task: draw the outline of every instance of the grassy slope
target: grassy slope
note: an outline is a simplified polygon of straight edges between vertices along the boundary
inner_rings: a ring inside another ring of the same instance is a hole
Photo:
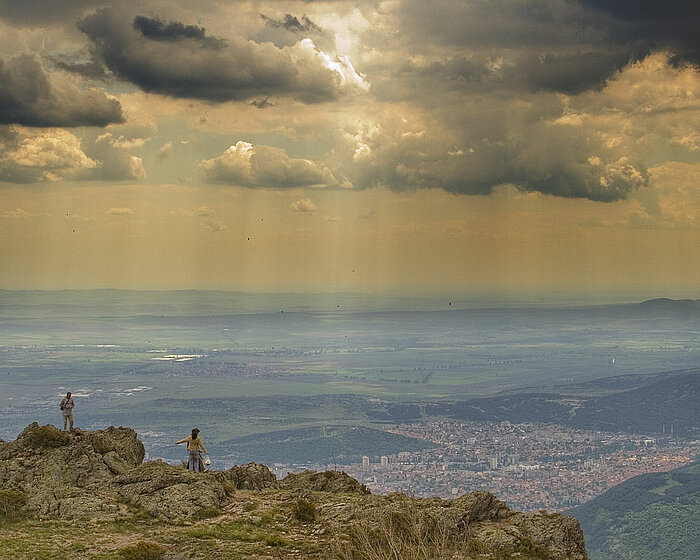
[[[700,461],[692,465],[667,473],[657,473],[639,476],[624,482],[591,501],[566,513],[579,520],[583,528],[589,553],[594,560],[656,560],[661,559],[694,560],[700,556],[700,543],[697,538],[700,533]]]

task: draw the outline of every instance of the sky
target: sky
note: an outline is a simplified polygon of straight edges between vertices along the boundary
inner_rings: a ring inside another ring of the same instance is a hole
[[[0,289],[203,289],[263,292],[355,292],[385,294],[569,294],[585,298],[700,297],[700,4],[687,0],[451,0],[331,1],[141,0],[0,0]]]

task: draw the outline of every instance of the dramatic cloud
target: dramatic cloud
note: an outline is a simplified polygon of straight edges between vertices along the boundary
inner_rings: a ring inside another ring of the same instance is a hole
[[[159,19],[142,16],[136,16],[133,21],[133,26],[144,37],[155,40],[174,42],[183,39],[190,39],[200,43],[203,47],[214,49],[218,49],[225,46],[225,42],[219,39],[206,36],[204,28],[192,25],[185,25],[179,22],[164,22]]]
[[[473,96],[466,106],[464,98],[445,98],[445,105],[430,111],[401,112],[346,130],[343,147],[335,151],[342,160],[339,164],[356,188],[366,188],[381,185],[397,191],[425,188],[438,188],[460,194],[489,194],[499,185],[512,184],[523,190],[540,192],[564,197],[608,201],[623,199],[633,192],[650,184],[644,148],[654,131],[646,129],[650,124],[643,114],[633,118],[624,113],[601,112],[601,107],[623,105],[623,91],[646,101],[647,112],[653,100],[654,73],[667,71],[662,63],[652,60],[648,64],[631,67],[629,73],[637,76],[632,80],[625,72],[619,78],[622,83],[629,79],[639,84],[643,74],[650,87],[631,90],[613,82],[602,91],[578,98],[551,95],[493,99],[486,95]],[[669,130],[689,131],[675,128],[684,119],[676,113],[676,121],[669,123]],[[678,135],[691,143],[688,135]],[[659,91],[658,100],[666,98]]]
[[[175,22],[166,23],[158,19],[141,16],[129,21],[119,12],[109,9],[103,9],[81,20],[78,27],[92,40],[95,52],[106,66],[119,78],[132,82],[145,91],[176,97],[193,98],[215,101],[240,100],[274,95],[291,97],[306,103],[324,102],[337,98],[343,89],[361,86],[365,83],[346,59],[332,59],[314,46],[310,39],[306,39],[297,45],[281,49],[269,43],[258,43],[238,37],[223,40],[207,36],[202,28]]]
[[[91,7],[104,4],[106,0],[52,0],[48,2],[44,0],[0,0],[0,17],[15,24],[28,25],[45,25],[64,20],[75,20],[82,12]]]
[[[438,0],[428,3],[417,0],[405,0],[392,6],[389,29],[407,39],[405,49],[412,54],[433,54],[435,43],[488,58],[492,70],[494,65],[503,72],[469,72],[468,79],[473,82],[500,76],[505,84],[524,85],[531,88],[572,93],[601,87],[605,81],[631,61],[639,61],[653,51],[666,50],[674,52],[673,62],[688,61],[698,64],[700,60],[700,37],[697,22],[700,18],[700,8],[697,2],[678,0],[662,3],[651,0],[635,1],[569,0],[501,0],[497,2],[477,1],[457,3],[446,0]]]
[[[34,129],[18,127],[0,127],[0,181],[15,183],[25,183],[98,180],[133,180],[143,178],[145,174],[141,159],[131,155],[123,148],[115,147],[111,142],[111,135],[101,135],[95,142],[89,137],[83,140],[65,129],[43,129],[38,131]]]
[[[28,55],[20,55],[5,61],[0,58],[0,124],[16,124],[38,127],[66,127],[89,126],[103,127],[111,123],[123,122],[121,107],[118,101],[107,96],[102,90],[92,89],[81,89],[66,78],[56,77],[50,78],[35,57]]]
[[[66,130],[56,129],[48,129],[34,134],[26,129],[5,129],[0,136],[0,181],[19,183],[50,182],[84,177],[98,167],[98,162],[86,155],[82,149],[80,139]]]
[[[275,189],[320,186],[337,186],[338,182],[329,169],[307,159],[291,158],[281,149],[267,146],[255,145],[240,140],[218,156],[201,162],[200,166],[209,182],[220,183],[252,188],[261,187]]]
[[[619,0],[612,2],[605,0],[577,0],[580,4],[591,7],[599,12],[611,15],[614,19],[613,29],[617,33],[612,37],[634,43],[648,50],[668,49],[675,54],[674,62],[685,61],[700,65],[700,30],[698,24],[700,20],[700,4],[692,0],[671,0],[663,2],[652,0]]]
[[[183,1],[126,0],[113,8],[102,8],[96,0],[69,9],[82,35],[74,27],[58,42],[65,19],[44,29],[12,32],[27,39],[24,49],[39,52],[57,68],[100,80],[119,97],[119,103],[98,90],[79,89],[64,71],[47,74],[33,57],[33,65],[13,66],[13,80],[0,82],[0,94],[14,102],[1,105],[0,114],[19,114],[20,101],[32,96],[6,93],[7,83],[28,84],[42,76],[52,96],[65,84],[74,95],[57,105],[73,117],[45,119],[46,124],[84,123],[74,115],[93,107],[85,95],[94,95],[120,108],[121,123],[107,123],[103,131],[76,131],[80,151],[96,167],[77,173],[48,171],[47,177],[63,177],[137,180],[145,176],[144,165],[158,165],[154,175],[164,182],[192,182],[196,165],[208,182],[255,188],[339,187],[365,190],[379,185],[394,190],[439,189],[460,195],[487,195],[505,184],[523,191],[608,202],[637,196],[653,184],[649,169],[669,161],[695,163],[700,156],[700,116],[697,109],[698,71],[692,64],[697,40],[694,30],[698,8],[688,2],[605,2],[597,0],[441,0],[425,1],[305,3],[303,16],[298,3],[263,2],[234,4],[214,0],[202,11]],[[256,143],[239,142],[210,160],[222,138],[254,138]],[[313,154],[312,159],[292,158],[281,147],[294,144],[296,153]],[[38,47],[37,35],[52,32],[51,48]],[[46,115],[42,103],[27,103],[36,114]],[[0,2],[0,15],[10,18],[8,4]],[[41,11],[39,3],[29,2],[26,12]],[[17,146],[3,149],[5,159]]]

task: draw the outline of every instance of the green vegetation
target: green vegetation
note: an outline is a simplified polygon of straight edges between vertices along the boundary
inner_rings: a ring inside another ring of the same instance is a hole
[[[656,560],[662,558],[677,560],[695,560],[698,554],[697,537],[700,532],[700,471],[697,462],[689,466],[666,473],[656,473],[638,476],[619,485],[591,501],[568,512],[580,521],[585,534],[588,551],[593,560]]]
[[[600,551],[593,551],[591,557],[595,560],[657,560],[662,557],[677,560],[697,560],[698,548],[698,536],[700,532],[700,522],[698,514],[700,501],[691,504],[671,503],[655,503],[638,512],[631,512],[624,516],[621,524],[617,524],[610,530],[609,547],[615,552]]]
[[[63,446],[68,444],[70,440],[69,434],[51,425],[45,425],[43,426],[29,426],[27,435],[23,443],[28,447],[33,449],[48,448],[54,448]]]
[[[141,541],[136,544],[123,548],[119,552],[119,556],[124,560],[158,560],[162,559],[167,551],[167,548],[156,543],[143,541]]]
[[[265,527],[241,520],[233,520],[204,525],[183,531],[180,538],[191,539],[198,541],[228,541],[232,542],[239,541],[245,543],[263,543],[268,546],[288,546],[289,542]]]
[[[316,504],[310,500],[303,498],[298,498],[295,503],[293,509],[293,517],[301,523],[313,523],[316,519]]]
[[[0,489],[0,521],[16,521],[24,517],[24,512],[23,510],[27,500],[26,494],[20,491],[12,490]]]

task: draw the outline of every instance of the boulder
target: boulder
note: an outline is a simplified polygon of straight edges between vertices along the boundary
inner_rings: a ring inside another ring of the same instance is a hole
[[[267,488],[273,488],[277,487],[277,480],[274,474],[263,464],[252,462],[241,466],[234,466],[225,471],[213,473],[219,480],[232,484],[235,489],[256,490],[261,490]]]
[[[222,483],[214,474],[189,471],[180,466],[173,466],[161,461],[149,461],[115,478],[113,482],[119,494],[133,505],[142,508],[152,515],[170,521],[180,521],[190,518],[203,517],[216,514],[226,499],[226,493]]]
[[[509,519],[509,523],[518,528],[522,536],[559,555],[563,558],[570,558],[574,560],[583,560],[587,558],[585,548],[583,532],[578,521],[574,518],[555,513],[528,514],[524,513],[515,513]]]
[[[279,487],[283,489],[292,490],[317,491],[335,493],[342,493],[366,495],[371,493],[367,487],[343,472],[333,471],[327,471],[319,472],[311,470],[307,470],[300,473],[290,473],[279,482]]]
[[[125,464],[134,467],[141,464],[145,456],[145,450],[142,442],[138,440],[136,432],[130,428],[118,427],[120,428],[110,427],[104,430],[85,432],[81,432],[91,443],[95,451],[103,455],[113,453],[119,456]]]

